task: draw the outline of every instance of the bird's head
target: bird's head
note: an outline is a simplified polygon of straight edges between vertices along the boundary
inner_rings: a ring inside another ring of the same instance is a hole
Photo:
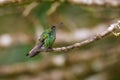
[[[51,29],[54,30],[55,30],[56,26],[52,26]]]

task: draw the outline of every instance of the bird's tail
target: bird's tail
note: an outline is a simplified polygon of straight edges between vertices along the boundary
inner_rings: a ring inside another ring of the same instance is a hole
[[[26,56],[32,57],[36,56],[39,52],[36,51],[26,54]]]
[[[26,56],[33,57],[39,53],[37,50],[38,49],[36,45],[27,55],[26,53]]]
[[[37,54],[41,52],[39,51],[38,51],[42,46],[42,44],[40,44],[36,45],[27,55],[26,53],[26,56],[33,57],[37,55]]]

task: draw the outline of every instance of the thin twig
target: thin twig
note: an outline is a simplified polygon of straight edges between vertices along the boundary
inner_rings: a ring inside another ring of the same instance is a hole
[[[50,51],[54,51],[56,52],[63,51],[67,51],[74,48],[80,47],[87,44],[94,42],[98,40],[100,40],[111,33],[112,32],[116,29],[119,29],[116,27],[120,26],[120,20],[116,21],[118,22],[112,24],[104,31],[99,34],[96,35],[88,39],[78,43],[76,43],[72,45],[64,47],[56,48],[51,49],[53,50],[46,50],[42,49],[38,50],[39,52],[44,51],[42,52],[48,51],[46,52]]]
[[[71,3],[73,3],[82,5],[95,6],[103,6],[116,7],[120,7],[120,1],[118,0],[67,0]]]

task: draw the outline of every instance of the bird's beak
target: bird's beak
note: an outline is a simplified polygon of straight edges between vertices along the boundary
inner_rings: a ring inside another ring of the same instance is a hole
[[[58,23],[52,26],[58,27],[64,24],[61,22],[59,23]]]

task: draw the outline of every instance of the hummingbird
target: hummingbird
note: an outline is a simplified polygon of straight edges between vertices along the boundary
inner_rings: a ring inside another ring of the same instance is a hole
[[[50,28],[46,30],[41,34],[39,39],[38,39],[36,44],[33,48],[26,56],[33,57],[37,55],[39,53],[41,52],[39,51],[37,51],[44,48],[45,50],[52,49],[53,44],[55,41],[56,37],[56,26],[58,26],[60,25],[58,24],[55,26],[51,26]],[[61,24],[61,23],[60,22],[60,24]]]

